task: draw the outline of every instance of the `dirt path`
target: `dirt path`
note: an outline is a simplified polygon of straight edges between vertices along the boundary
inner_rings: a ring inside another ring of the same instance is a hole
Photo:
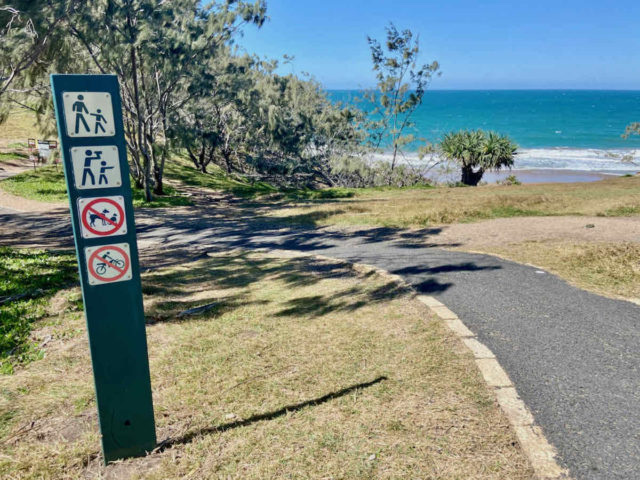
[[[443,227],[442,231],[436,237],[437,243],[459,243],[461,248],[471,248],[529,241],[556,240],[571,240],[589,242],[640,242],[640,217],[563,217],[526,217],[498,219],[466,224],[456,224]]]
[[[470,250],[530,241],[569,240],[584,242],[640,242],[640,217],[622,217],[550,216],[548,217],[520,217],[489,220],[473,223],[463,223],[410,231],[417,241],[424,244]],[[353,227],[346,230],[350,232],[362,231],[363,227]]]

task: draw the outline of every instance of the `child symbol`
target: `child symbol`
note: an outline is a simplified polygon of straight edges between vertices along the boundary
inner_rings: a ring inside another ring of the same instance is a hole
[[[111,166],[107,166],[107,162],[103,159],[100,164],[101,165],[99,173],[99,178],[98,183],[100,186],[103,182],[104,179],[104,185],[108,185],[108,179],[106,175],[107,170],[113,169],[115,167]]]
[[[105,129],[102,123],[103,122],[107,123],[106,122],[106,118],[101,114],[101,109],[97,109],[97,113],[91,113],[91,116],[95,117],[95,130],[94,134],[98,134],[99,129],[100,130],[104,133],[106,133]]]

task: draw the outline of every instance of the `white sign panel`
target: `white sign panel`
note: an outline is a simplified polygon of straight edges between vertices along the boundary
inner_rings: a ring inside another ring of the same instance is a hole
[[[63,95],[65,122],[68,136],[73,137],[99,137],[112,136],[115,134],[115,130],[112,101],[110,94],[105,92],[65,92]]]
[[[124,196],[105,196],[104,197],[84,198],[78,198],[78,207],[82,236],[84,238],[103,238],[109,236],[122,235],[127,233],[126,224]]]
[[[85,248],[85,257],[88,277],[90,285],[98,285],[130,280],[132,277],[129,243],[119,243]]]
[[[71,149],[71,157],[73,166],[74,182],[76,188],[81,190],[86,189],[107,188],[120,187],[122,183],[118,150],[116,146],[102,146],[96,147],[89,146],[85,147],[75,147]]]

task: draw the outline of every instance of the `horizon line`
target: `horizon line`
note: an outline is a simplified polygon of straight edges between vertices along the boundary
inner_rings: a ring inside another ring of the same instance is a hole
[[[452,92],[467,91],[589,91],[612,92],[640,92],[640,88],[631,89],[629,88],[430,88],[425,91],[448,91]],[[342,88],[337,88],[333,87],[329,88],[323,86],[323,89],[329,91],[366,91],[375,90],[375,87]]]

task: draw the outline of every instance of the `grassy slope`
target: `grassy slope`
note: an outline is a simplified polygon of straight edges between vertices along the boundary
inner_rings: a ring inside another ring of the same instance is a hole
[[[159,439],[171,439],[166,451],[104,468],[98,460],[99,445],[90,365],[81,315],[58,298],[54,315],[59,318],[46,357],[0,380],[0,478],[94,478],[107,474],[112,478],[289,478],[498,478],[511,479],[532,478],[530,470],[510,428],[478,374],[472,359],[438,321],[430,319],[425,306],[414,300],[411,293],[391,279],[353,269],[343,264],[309,258],[283,259],[235,251],[170,270],[157,271],[143,277],[148,326],[152,380]],[[179,317],[178,312],[201,305],[212,305],[204,313]]]
[[[294,223],[302,222],[320,225],[366,225],[405,228],[420,227],[503,217],[558,215],[586,215],[623,216],[640,215],[640,176],[609,179],[593,183],[555,184],[534,184],[514,186],[488,186],[472,188],[390,189],[367,189],[356,191],[355,198],[329,202],[301,202],[285,205],[272,215]]]

